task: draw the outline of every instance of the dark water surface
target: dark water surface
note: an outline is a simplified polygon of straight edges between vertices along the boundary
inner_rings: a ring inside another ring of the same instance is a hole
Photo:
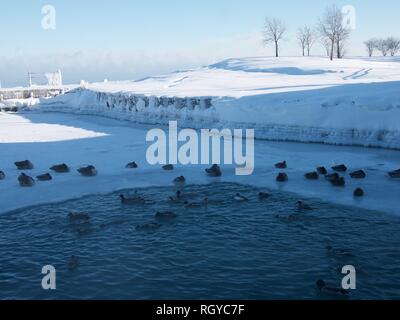
[[[104,299],[333,299],[338,297],[321,295],[315,288],[315,281],[321,278],[335,286],[340,286],[342,278],[341,267],[350,264],[357,268],[357,290],[351,292],[350,299],[400,299],[400,218],[377,212],[329,204],[314,200],[306,200],[315,210],[305,212],[297,211],[295,204],[300,198],[288,193],[272,192],[269,199],[260,202],[257,188],[229,183],[220,183],[202,186],[189,186],[183,189],[187,201],[200,203],[205,196],[210,199],[208,206],[188,207],[181,203],[171,203],[167,200],[177,189],[169,187],[136,190],[147,200],[145,205],[121,205],[118,197],[121,192],[105,195],[96,195],[62,203],[43,205],[0,215],[0,299]],[[57,290],[49,292],[41,289],[42,267],[51,264],[57,269]],[[158,222],[163,225],[154,231],[136,230],[137,225],[156,221],[155,216],[156,211],[174,211],[179,217]],[[66,218],[69,212],[85,212],[91,215],[90,223],[72,223]],[[350,251],[355,256],[349,257],[327,254],[326,245]],[[249,203],[235,202],[234,195],[238,192],[249,197]],[[79,257],[79,264],[75,266],[68,265],[72,255]]]

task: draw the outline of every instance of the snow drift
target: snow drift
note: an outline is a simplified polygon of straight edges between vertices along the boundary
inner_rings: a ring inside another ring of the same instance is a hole
[[[246,58],[242,59],[230,59],[207,67],[134,81],[95,83],[71,91],[64,95],[41,101],[40,108],[44,110],[99,115],[141,123],[166,125],[171,120],[177,120],[180,127],[207,128],[254,128],[258,139],[294,141],[368,146],[400,149],[400,59],[393,58],[381,59],[347,59],[332,61],[322,58]]]

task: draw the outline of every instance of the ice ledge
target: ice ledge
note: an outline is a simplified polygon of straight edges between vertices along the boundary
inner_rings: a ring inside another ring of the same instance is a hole
[[[385,148],[400,150],[400,130],[344,128],[337,128],[302,125],[279,124],[273,123],[267,119],[255,122],[250,120],[257,112],[249,107],[248,113],[253,115],[248,120],[244,117],[239,116],[240,120],[233,120],[230,115],[228,121],[225,117],[227,111],[221,112],[221,108],[228,108],[230,99],[218,97],[185,97],[150,96],[126,92],[110,93],[79,88],[57,97],[41,101],[39,108],[43,111],[53,111],[78,114],[102,116],[114,119],[130,121],[138,123],[156,125],[168,125],[168,121],[178,121],[179,127],[188,127],[197,129],[208,128],[231,128],[239,129],[254,128],[257,139],[281,141],[303,142]],[[235,104],[241,101],[237,99]]]

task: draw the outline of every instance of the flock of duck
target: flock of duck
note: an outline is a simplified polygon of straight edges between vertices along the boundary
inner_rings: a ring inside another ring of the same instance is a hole
[[[317,180],[322,176],[335,187],[344,187],[346,183],[345,177],[339,174],[349,171],[345,164],[332,166],[333,173],[329,173],[325,167],[319,167],[314,171],[304,174],[306,180]],[[173,212],[157,212],[155,215],[155,222],[135,226],[137,231],[153,231],[159,229],[162,225],[158,222],[174,219],[179,216]],[[206,198],[198,203],[192,203],[185,201],[185,197],[180,189],[175,194],[168,199],[172,203],[182,203],[186,208],[203,207],[207,208],[210,201]],[[319,291],[326,293],[347,296],[349,292],[343,289],[328,286],[323,280],[319,280],[315,283]],[[132,196],[120,195],[120,200],[123,205],[138,205],[145,204],[146,200],[142,197],[136,194]],[[69,213],[67,217],[72,224],[79,223],[77,224],[90,222],[90,216],[85,213]],[[281,170],[276,177],[276,181],[281,183],[289,181],[288,174],[282,171],[288,168],[287,161],[277,163],[274,167]],[[78,173],[85,177],[94,177],[99,173],[93,164],[77,169]],[[31,187],[35,185],[35,179],[22,172],[17,179],[21,187]],[[352,255],[347,251],[334,249],[330,246],[326,246],[327,254],[339,257],[347,257]],[[32,170],[34,166],[30,160],[21,161],[15,162],[16,169],[24,171]],[[221,167],[215,164],[213,166],[205,170],[206,174],[211,177],[222,177],[222,172]],[[56,173],[68,173],[72,170],[65,163],[53,166],[49,169]],[[365,179],[367,176],[364,170],[351,171],[349,175],[352,179]],[[296,204],[297,209],[301,211],[314,210],[311,206],[302,201],[298,201]],[[79,265],[79,258],[73,255],[68,263],[68,268],[73,269]],[[36,177],[37,181],[50,181],[53,179],[50,173],[45,173]],[[248,202],[251,200],[238,192],[233,199],[238,202]],[[179,176],[173,181],[176,186],[183,186],[186,182],[185,176]],[[364,189],[358,188],[354,190],[354,197],[364,197]],[[400,179],[400,169],[388,173],[391,178]],[[270,194],[266,192],[259,192],[258,197],[261,201],[269,198]],[[135,169],[139,167],[136,162],[131,162],[125,166],[129,169]],[[169,164],[162,167],[163,170],[168,171],[174,170],[174,166]],[[284,218],[278,215],[276,217],[290,221],[295,219],[294,214]],[[2,171],[0,171],[0,180],[6,179],[6,174]]]
[[[345,177],[339,175],[339,173],[345,173],[348,169],[344,164],[332,166],[333,173],[329,173],[325,167],[319,167],[314,171],[305,174],[305,178],[308,180],[318,180],[322,176],[335,187],[344,187],[346,183]],[[31,187],[35,185],[35,179],[22,172],[18,178],[18,181],[21,187]],[[92,177],[97,175],[98,171],[93,165],[88,165],[77,170],[83,177]],[[23,171],[31,170],[35,167],[32,162],[28,160],[15,162],[16,169]],[[215,164],[210,168],[205,170],[209,176],[218,177],[222,176],[221,168]],[[66,173],[70,172],[70,167],[64,163],[63,164],[55,165],[50,168],[50,170],[59,173]],[[350,177],[353,179],[365,179],[367,175],[364,170],[358,170],[350,173]],[[288,174],[284,172],[279,172],[276,178],[277,182],[287,182],[289,179]],[[36,176],[37,181],[51,181],[53,178],[50,173],[47,173]],[[388,173],[391,178],[400,179],[400,169]],[[285,161],[275,164],[275,168],[280,169],[287,169],[287,162]],[[354,192],[354,197],[360,197],[364,196],[364,190],[357,188]],[[136,162],[131,162],[126,165],[126,168],[131,169],[139,168]],[[186,178],[182,176],[175,179],[174,183],[186,183]],[[162,167],[164,170],[169,171],[174,170],[174,166],[169,164]],[[6,178],[6,174],[0,170],[0,180],[4,180]],[[245,197],[239,196],[239,200],[246,201]]]

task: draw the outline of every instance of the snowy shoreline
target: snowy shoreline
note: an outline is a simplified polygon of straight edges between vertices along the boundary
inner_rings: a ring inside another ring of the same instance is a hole
[[[345,59],[341,61],[329,62],[321,58],[283,58],[278,60],[269,58],[231,59],[209,67],[131,82],[114,82],[89,84],[84,88],[78,88],[67,93],[51,99],[43,99],[39,105],[40,110],[46,110],[88,115],[100,115],[114,119],[154,125],[167,125],[169,121],[178,121],[178,126],[199,129],[205,128],[256,129],[256,139],[279,141],[290,141],[400,149],[400,93],[400,75],[399,60],[375,60]]]
[[[168,121],[177,121],[180,127],[199,129],[226,128],[235,129],[254,128],[257,140],[255,144],[255,173],[248,177],[236,177],[234,167],[223,167],[224,174],[220,181],[232,182],[295,193],[308,198],[315,198],[334,203],[397,214],[399,181],[388,177],[388,171],[400,169],[400,76],[399,59],[347,59],[331,62],[321,58],[283,58],[278,60],[270,58],[229,59],[213,66],[134,81],[89,84],[84,88],[78,88],[53,98],[43,99],[29,111],[15,114],[0,113],[0,169],[8,175],[0,184],[2,190],[0,213],[42,203],[57,202],[97,193],[103,194],[123,189],[157,186],[172,186],[172,180],[180,175],[186,175],[189,184],[206,184],[214,181],[204,174],[205,166],[178,166],[175,171],[168,173],[147,164],[145,157],[147,148],[145,136],[150,128],[168,125]],[[350,171],[364,169],[368,179],[361,180],[346,178],[346,188],[333,188],[325,179],[309,182],[303,175],[321,166],[331,166],[346,163]],[[54,182],[38,183],[31,189],[20,188],[17,182],[18,173],[13,162],[30,159],[36,168],[28,174],[34,176],[48,172],[51,165],[66,163],[73,169],[69,175],[54,175]],[[289,183],[283,185],[276,184],[277,171],[272,164],[288,160]],[[100,175],[92,179],[82,178],[75,170],[81,166],[95,164]],[[361,186],[367,195],[360,200],[353,199],[353,190]],[[139,169],[131,171],[124,166],[133,160],[139,164]],[[356,147],[354,145],[378,148]]]
[[[399,181],[388,177],[387,172],[398,168],[400,161],[400,151],[297,143],[256,141],[255,166],[255,173],[248,177],[236,177],[234,166],[223,166],[223,177],[216,180],[209,177],[204,173],[205,166],[177,166],[173,172],[165,172],[158,166],[150,166],[145,159],[146,149],[145,136],[150,126],[137,125],[133,126],[129,123],[99,117],[54,113],[28,112],[19,114],[0,114],[0,127],[1,169],[7,175],[5,180],[0,181],[2,191],[0,213],[9,212],[16,209],[52,202],[60,202],[93,194],[105,194],[124,189],[141,188],[156,186],[173,186],[173,179],[181,175],[186,176],[188,185],[201,185],[219,181],[251,185],[269,190],[278,190],[297,194],[301,197],[384,212],[397,215]],[[344,162],[350,170],[363,169],[367,172],[367,179],[363,180],[350,179],[347,174],[347,183],[345,188],[335,188],[322,178],[316,181],[309,181],[304,178],[305,173],[313,170],[320,165],[330,166]],[[51,165],[65,162],[72,168],[69,174],[53,174],[54,181],[48,182],[39,182],[32,188],[22,188],[18,185],[17,178],[20,173],[14,166],[14,161],[30,159],[35,165],[35,169],[26,173],[32,176],[48,172]],[[283,185],[277,184],[275,180],[278,171],[272,164],[283,160],[288,160],[289,182]],[[76,171],[81,165],[94,164],[100,173],[95,178],[82,178]],[[353,190],[360,186],[366,191],[366,196],[360,200],[353,199]],[[125,165],[134,160],[140,165],[137,170],[126,170]]]

